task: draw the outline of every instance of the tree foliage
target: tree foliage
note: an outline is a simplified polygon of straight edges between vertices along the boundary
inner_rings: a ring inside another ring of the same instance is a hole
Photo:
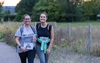
[[[4,3],[5,2],[0,2],[0,20],[1,20],[3,16],[2,15],[2,6]]]
[[[36,2],[38,2],[38,0],[21,0],[17,5],[15,9],[16,13],[17,11],[17,15],[15,19],[15,20],[19,20],[17,21],[21,20],[21,18],[24,14],[28,14],[31,15],[32,13],[32,9]]]
[[[32,14],[33,20],[38,20],[39,22],[39,17],[40,13],[44,11],[47,12],[48,16],[48,20],[51,21],[59,21],[63,19],[61,18],[65,16],[65,14],[66,13],[62,12],[61,6],[58,1],[59,0],[47,0],[49,1],[44,0],[40,0],[33,8],[33,16]]]
[[[59,0],[59,4],[60,3],[62,8],[62,12],[65,12],[66,16],[65,19],[66,17],[66,21],[77,21],[82,20],[82,12],[81,14],[80,10],[78,6],[78,3],[81,1],[77,0],[79,1],[75,0],[62,0],[64,1]]]
[[[1,14],[3,3],[4,5],[4,1],[1,1],[0,4],[0,12]]]
[[[47,12],[48,16],[48,20],[51,21],[63,22],[64,21],[66,22],[71,21],[69,22],[76,21],[83,21],[84,19],[89,20],[96,20],[96,15],[99,14],[100,14],[100,0],[93,0],[85,2],[83,1],[85,0],[21,0],[20,3],[18,3],[15,10],[16,10],[17,14],[16,19],[17,21],[21,20],[22,16],[27,13],[27,14],[31,15],[32,19],[35,21],[39,21],[39,17],[40,13],[44,11]]]
[[[17,13],[18,12],[20,11],[24,14],[26,13],[31,14],[32,9],[35,4],[38,0],[21,0],[17,5],[15,9]]]
[[[97,2],[97,0],[93,0],[91,1],[85,2],[81,5],[80,6],[81,11],[84,16],[87,20],[91,20],[92,19],[96,20],[96,16],[99,12],[100,14],[100,2]]]

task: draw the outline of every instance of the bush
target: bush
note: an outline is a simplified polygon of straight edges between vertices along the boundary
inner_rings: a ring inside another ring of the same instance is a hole
[[[95,56],[100,56],[100,44],[98,43],[93,43],[92,50],[91,54]]]
[[[14,37],[16,30],[17,28],[18,30],[18,27],[22,24],[20,23],[19,23],[15,22],[17,23],[13,22],[2,22],[4,23],[0,24],[1,25],[0,28],[0,41],[5,42],[10,45],[12,46],[16,46],[15,37]]]
[[[14,20],[18,22],[22,21],[22,18],[24,14],[21,13],[21,11],[19,11],[16,16]]]
[[[65,41],[67,37],[66,38],[67,34],[66,35],[67,30],[62,28],[61,28],[59,28],[55,33],[55,37],[54,44],[59,45],[61,45],[63,41],[62,42],[63,38]]]
[[[9,28],[7,27],[5,27],[5,30],[2,35],[3,40],[8,44],[12,46],[16,46],[16,44],[14,36],[15,33]]]
[[[8,15],[4,16],[4,21],[13,21],[14,20],[16,15]]]
[[[1,42],[4,41],[4,38],[2,38],[3,36],[3,32],[0,32],[0,40]]]

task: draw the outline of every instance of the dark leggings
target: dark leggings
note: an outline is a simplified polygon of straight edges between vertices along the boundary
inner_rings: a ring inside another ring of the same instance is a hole
[[[20,53],[19,54],[19,58],[20,56],[21,63],[26,63],[26,58],[28,58],[28,63],[34,63],[35,53],[36,55],[35,47],[34,49],[26,52]]]

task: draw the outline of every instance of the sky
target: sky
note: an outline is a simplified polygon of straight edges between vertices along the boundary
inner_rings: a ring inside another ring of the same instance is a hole
[[[16,6],[17,4],[20,0],[0,0],[0,1],[4,1],[3,7],[4,6]]]

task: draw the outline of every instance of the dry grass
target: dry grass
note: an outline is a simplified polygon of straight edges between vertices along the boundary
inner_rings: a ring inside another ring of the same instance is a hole
[[[15,22],[17,23],[11,22],[3,22],[5,23],[0,23],[0,29],[1,37],[0,35],[1,39],[0,40],[7,43],[8,44],[12,46],[16,46],[14,35],[16,31],[17,28],[19,27],[20,23]]]
[[[100,54],[100,43],[93,43],[92,50],[91,54],[95,56],[98,56],[99,58]]]
[[[89,37],[88,39],[88,27],[86,26],[83,26],[79,27],[72,27],[71,30],[71,35],[70,40],[68,36],[68,31],[67,27],[65,28],[66,27],[59,29],[58,30],[55,34],[55,41],[54,41],[56,45],[61,45],[62,43],[63,46],[67,46],[67,48],[69,48],[74,51],[79,53],[88,54],[88,48],[86,47],[90,46],[88,44]],[[99,34],[100,30],[100,27],[99,26],[97,27],[98,26],[93,26],[92,29],[92,42],[90,44],[91,51],[92,55],[96,55],[96,56],[100,55],[100,52],[98,48],[99,48],[100,44],[100,38],[99,40],[100,36],[100,32]],[[95,45],[96,44],[98,45]]]
[[[64,63],[68,62],[69,63],[73,63],[76,58],[77,58],[77,62],[80,57],[82,57],[84,59],[88,58],[84,56],[89,54],[87,53],[88,51],[87,47],[88,45],[87,46],[88,40],[88,27],[86,26],[78,26],[80,27],[76,26],[78,27],[71,27],[71,35],[70,39],[68,36],[68,31],[67,27],[59,28],[56,30],[55,34],[55,38],[54,42],[53,51],[51,54],[50,63]],[[4,23],[0,24],[0,36],[1,34],[0,38],[2,37],[6,43],[11,45],[15,45],[15,41],[14,36],[15,33],[18,28],[22,23],[8,22],[6,23]],[[100,38],[99,40],[100,36],[100,26],[93,26],[92,29],[92,35],[91,50],[91,54],[96,56],[100,56],[100,48],[99,50],[100,46]],[[78,53],[83,54],[77,57],[77,54],[75,53]],[[75,55],[76,54],[75,58],[70,57],[71,54],[71,56]],[[70,60],[70,61],[67,61],[67,59]],[[85,61],[82,63],[86,63]],[[72,59],[73,62],[71,62]],[[32,24],[34,25],[33,22]],[[75,63],[80,63],[78,62]],[[61,61],[63,62],[60,62]]]
[[[57,50],[52,52],[51,53],[49,63],[100,63],[100,57],[96,57],[87,55],[83,55],[83,54],[76,53],[72,51],[69,52],[68,49],[64,48],[57,48]]]

